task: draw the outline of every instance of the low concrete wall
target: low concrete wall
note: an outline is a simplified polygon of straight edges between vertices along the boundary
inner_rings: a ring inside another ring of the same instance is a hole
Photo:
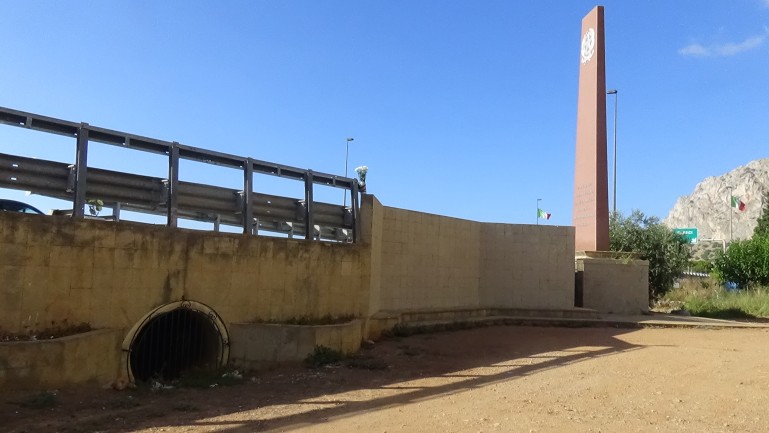
[[[354,320],[347,323],[328,325],[299,325],[277,324],[243,323],[231,324],[230,333],[232,340],[230,351],[230,360],[234,365],[249,368],[259,368],[270,365],[287,362],[300,362],[313,352],[316,346],[324,346],[348,354],[356,352],[360,347],[362,339],[362,324],[360,320]]]
[[[582,285],[583,307],[593,309],[603,313],[630,314],[634,315],[649,311],[648,269],[648,261],[626,258],[622,259],[577,257],[575,261],[576,271],[582,273]]]
[[[123,337],[121,330],[105,329],[49,340],[10,342],[0,343],[0,389],[19,390],[27,390],[61,386],[87,382],[93,382],[103,385],[118,377],[120,350],[120,343]]]

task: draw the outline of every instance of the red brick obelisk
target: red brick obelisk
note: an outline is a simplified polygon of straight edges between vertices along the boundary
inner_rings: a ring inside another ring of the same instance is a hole
[[[604,11],[602,6],[596,6],[582,21],[577,122],[573,221],[575,228],[575,251],[607,251],[609,247],[608,183],[607,166],[605,56],[604,43]]]

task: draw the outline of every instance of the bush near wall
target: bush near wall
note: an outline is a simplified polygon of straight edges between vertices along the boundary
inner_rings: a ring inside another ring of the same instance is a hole
[[[736,283],[739,288],[749,288],[759,286],[769,286],[769,234],[759,234],[748,240],[735,241],[730,244],[728,250],[717,257],[714,264],[714,274],[721,283],[732,282]]]
[[[624,217],[619,211],[612,214],[610,220],[610,251],[625,252],[637,252],[641,254],[641,259],[649,261],[649,283],[650,299],[656,299],[663,295],[673,287],[674,280],[678,278],[689,264],[690,254],[687,241],[682,237],[660,222],[658,217],[644,215],[640,210],[634,210],[629,217]]]

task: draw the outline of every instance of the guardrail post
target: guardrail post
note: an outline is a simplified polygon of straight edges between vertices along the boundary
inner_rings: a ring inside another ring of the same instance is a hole
[[[313,239],[314,223],[313,200],[313,174],[312,170],[307,170],[304,177],[305,183],[305,237],[308,241]]]
[[[73,212],[72,216],[75,218],[84,218],[84,209],[86,202],[87,174],[87,157],[89,136],[87,123],[82,123],[77,131],[76,159],[75,164],[75,184],[73,200]]]
[[[177,142],[173,142],[169,148],[169,161],[168,184],[167,211],[167,225],[170,227],[177,227],[178,217],[178,208],[177,203],[179,171],[179,150]]]
[[[253,182],[253,164],[250,158],[246,158],[243,163],[244,171],[244,193],[242,202],[243,206],[242,212],[243,218],[243,233],[251,235],[254,231],[254,225],[252,204]]]

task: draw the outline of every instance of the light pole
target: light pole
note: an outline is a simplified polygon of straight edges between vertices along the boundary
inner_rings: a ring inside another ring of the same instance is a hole
[[[346,140],[346,146],[345,167],[345,178],[349,177],[348,176],[348,167],[349,147],[349,143],[355,139],[351,137],[347,137]],[[343,206],[346,207],[346,201],[347,191],[345,188],[344,195],[344,199]]]
[[[612,213],[615,214],[616,212],[616,191],[617,169],[617,118],[618,96],[618,91],[615,89],[611,89],[607,91],[607,94],[614,95],[614,111],[613,134],[613,194],[612,203],[613,201]]]
[[[727,201],[729,208],[729,240],[731,244],[733,238],[732,235],[732,215],[734,212],[732,208],[732,204],[733,188],[732,186],[727,186],[727,187],[729,191],[729,195],[727,199]]]

